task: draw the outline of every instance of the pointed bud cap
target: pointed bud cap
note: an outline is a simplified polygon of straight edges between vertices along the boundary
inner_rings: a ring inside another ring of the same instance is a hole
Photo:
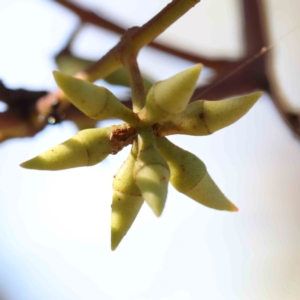
[[[192,95],[198,78],[202,67],[203,66],[199,64],[179,73],[168,79],[156,83],[150,90],[147,96],[146,103],[143,109],[140,111],[139,116],[144,122],[151,124],[168,120],[173,118],[177,115],[184,111]]]
[[[199,100],[189,104],[184,112],[173,119],[160,125],[158,129],[158,134],[162,136],[174,134],[203,135],[207,135],[230,125],[237,121],[246,114],[262,95],[262,92],[257,92],[245,96],[224,100],[215,101]]]
[[[114,251],[118,246],[131,227],[144,201],[141,196],[135,196],[128,194],[119,192],[114,190],[113,193],[112,209],[111,220],[111,249]]]
[[[112,216],[111,214],[111,249],[115,250],[119,244],[130,228],[136,217],[143,203],[144,202],[139,189],[136,185],[133,179],[133,169],[135,161],[135,158],[131,152],[126,160],[118,171],[116,175],[114,176],[113,187]]]
[[[142,194],[142,196],[157,216],[160,216],[163,210],[165,203],[167,195],[168,184],[170,176],[169,168],[164,158],[158,151],[155,145],[154,137],[152,132],[145,129],[142,133],[141,131],[138,140],[138,154],[136,162],[134,168],[134,177],[136,185],[138,186]]]
[[[142,168],[137,172],[135,177],[135,181],[140,190],[141,190],[142,196],[153,211],[156,216],[160,216],[164,208],[165,203],[167,195],[169,178],[170,176],[169,170],[164,166],[151,164],[152,165],[147,165]]]
[[[55,71],[53,73],[57,83],[71,103],[89,117],[93,119],[102,120],[110,118],[117,118],[123,120],[133,126],[137,124],[137,116],[129,109],[122,104],[110,91],[103,87],[97,86],[87,81],[80,79]]]
[[[80,131],[70,139],[48,150],[36,157],[21,164],[21,167],[29,169],[46,170],[60,170],[84,166],[92,166],[104,160],[114,149],[110,141],[110,137],[113,127],[105,127],[107,128],[88,129]]]
[[[218,130],[228,126],[234,123],[247,113],[262,95],[262,92],[257,92],[251,94],[239,97],[226,100],[218,101],[205,101],[204,106],[204,119],[209,131],[213,133]]]
[[[197,202],[209,207],[220,210],[237,211],[237,208],[226,198],[213,181],[209,175],[203,162],[197,157],[191,153],[180,148],[170,142],[166,138],[162,137],[163,138],[157,138],[157,146],[167,161],[171,172],[170,182],[179,192],[183,193]]]
[[[238,211],[238,208],[231,202],[230,202],[217,186],[208,173],[207,173],[197,185],[187,192],[185,194],[191,198],[204,205],[208,207],[220,210],[224,210],[234,212]]]

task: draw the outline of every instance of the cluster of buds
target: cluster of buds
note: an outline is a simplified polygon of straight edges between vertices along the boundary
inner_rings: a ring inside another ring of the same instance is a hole
[[[182,134],[199,136],[210,134],[233,123],[243,116],[254,104],[263,93],[257,92],[249,95],[227,100],[214,101],[200,100],[189,103],[202,67],[198,64],[165,80],[158,82],[151,87],[147,95],[144,107],[139,112],[134,112],[125,106],[107,89],[59,72],[54,72],[55,80],[72,104],[89,117],[96,120],[115,118],[123,120],[124,124],[101,128],[87,129],[80,131],[69,140],[48,150],[42,154],[21,164],[23,168],[43,170],[59,170],[83,166],[91,166],[101,162],[110,154],[115,154],[130,143],[132,147],[128,157],[114,177],[113,184],[113,192],[111,226],[111,245],[112,251],[116,248],[133,223],[144,201],[148,204],[156,215],[160,217],[165,205],[169,182],[181,193],[204,205],[218,210],[237,211],[236,206],[229,201],[220,190],[209,175],[203,162],[193,154],[176,146],[165,137],[174,134]]]

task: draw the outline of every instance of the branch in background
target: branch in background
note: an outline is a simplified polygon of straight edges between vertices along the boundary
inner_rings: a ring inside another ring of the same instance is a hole
[[[128,28],[125,28],[105,18],[99,12],[96,14],[66,0],[53,0],[68,9],[74,13],[80,18],[82,23],[89,23],[99,27],[121,35],[125,33]],[[149,44],[150,47],[172,55],[189,61],[198,63],[200,62],[207,67],[212,68],[216,71],[220,68],[222,68],[230,64],[230,61],[223,59],[210,59],[204,56],[197,55],[186,51],[181,51],[173,47],[168,46],[157,42],[153,42]]]
[[[280,115],[293,133],[296,138],[300,139],[300,115],[290,111],[286,104],[287,101],[273,75],[274,73],[272,67],[274,63],[270,52],[264,51],[270,45],[270,41],[267,24],[267,16],[263,0],[243,0],[242,10],[243,9],[245,57],[234,63],[223,73],[219,72],[212,82],[206,86],[197,89],[194,94],[193,99],[206,98],[211,100],[215,100],[232,96],[239,94],[249,93],[259,89],[269,94]]]
[[[253,1],[246,0],[242,0],[242,13],[244,17],[243,20],[244,35],[243,35],[245,47],[245,56],[250,57],[254,55],[260,51],[262,47],[269,45],[270,41],[269,40],[269,36],[267,30],[267,16],[264,9],[264,2],[261,0],[251,0]]]
[[[47,95],[47,91],[30,91],[23,89],[15,89],[17,90],[10,89],[5,86],[1,80],[0,82],[0,100],[5,103],[8,107],[6,111],[0,113],[0,142],[4,141],[11,138],[20,137],[32,136],[44,128],[47,122],[38,122],[38,124],[29,122],[31,118],[35,111],[35,107],[37,100],[46,95]]]
[[[252,92],[259,89],[269,93],[280,114],[295,135],[300,138],[300,116],[290,112],[285,105],[286,101],[270,71],[270,53],[262,55],[257,55],[260,50],[269,44],[269,37],[266,24],[266,16],[263,0],[243,0],[242,5],[244,20],[245,57],[235,62],[219,59],[209,59],[205,57],[187,52],[155,42],[150,43],[149,46],[174,56],[194,62],[202,62],[205,66],[214,70],[216,75],[209,84],[196,90],[192,100],[201,98],[214,100]],[[60,91],[39,95],[40,92],[33,92],[20,89],[13,91],[0,85],[0,100],[8,104],[9,108],[6,112],[0,114],[0,141],[16,137],[31,136],[44,128],[49,117],[53,117],[55,121],[66,120],[71,120],[80,126],[93,126],[93,122],[72,106],[59,105],[58,99],[62,96]],[[65,0],[56,0],[54,1],[75,13],[84,23],[90,23],[118,34],[123,34],[126,30],[120,26],[106,19],[102,16]],[[131,107],[131,99],[124,99],[124,105]],[[69,46],[74,36],[69,41],[67,47],[62,49],[70,51]],[[258,58],[252,59],[255,55]]]

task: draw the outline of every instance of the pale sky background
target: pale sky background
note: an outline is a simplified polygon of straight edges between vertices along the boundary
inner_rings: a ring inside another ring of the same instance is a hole
[[[300,142],[295,140],[279,116],[268,96],[264,96],[244,118],[237,123],[208,137],[173,136],[172,140],[201,158],[207,166],[209,172],[221,189],[241,210],[237,213],[220,212],[202,206],[170,188],[165,211],[159,220],[145,204],[134,224],[115,252],[110,251],[110,214],[112,177],[128,154],[129,148],[93,167],[56,172],[43,172],[24,170],[19,167],[20,163],[69,138],[77,132],[75,126],[69,123],[48,127],[34,138],[15,139],[2,143],[0,151],[0,300],[100,299],[115,300],[195,300],[199,299],[218,300],[295,300],[300,293],[300,236],[299,232],[300,192]],[[52,58],[78,23],[76,17],[51,1],[31,0],[0,0],[0,77],[7,86],[34,89],[56,89],[51,71],[56,68]],[[200,51],[210,56],[223,55],[233,59],[242,53],[238,0],[204,0],[162,35],[163,39],[194,51]],[[300,6],[297,0],[287,2],[268,0],[269,23],[275,43],[276,72],[294,108],[300,109],[299,69],[300,33],[298,13]],[[169,2],[160,0],[145,1],[131,0],[90,0],[85,2],[122,20],[124,26],[141,25]],[[76,53],[97,59],[119,40],[117,36],[107,36],[107,32],[86,26],[75,45]],[[180,62],[151,50],[144,50],[140,56],[140,65],[154,78],[163,79],[189,66],[189,62]],[[117,122],[112,120],[100,124],[106,126]],[[286,35],[292,28],[296,28],[291,34]]]

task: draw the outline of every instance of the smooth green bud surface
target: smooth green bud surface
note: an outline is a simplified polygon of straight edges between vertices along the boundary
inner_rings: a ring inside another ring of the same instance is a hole
[[[138,154],[136,162],[134,166],[134,176],[135,182],[141,191],[143,197],[156,215],[160,216],[163,210],[166,201],[168,185],[170,174],[168,166],[164,158],[158,151],[155,145],[154,137],[152,131],[146,129],[140,133],[138,140]]]
[[[83,70],[95,62],[93,61],[92,61],[84,59],[68,54],[62,55],[62,54],[57,57],[56,58],[56,63],[60,71],[66,74],[71,75],[75,74],[78,72]]]
[[[136,125],[137,117],[133,112],[122,104],[110,91],[103,87],[97,86],[92,83],[55,71],[53,73],[57,83],[71,103],[89,117],[93,119],[102,120],[110,118],[117,118],[125,121],[131,125]]]
[[[141,191],[143,197],[152,209],[156,216],[160,216],[164,208],[165,202],[167,197],[168,185],[170,174],[169,170],[165,166],[152,164],[150,165],[146,165],[137,172],[135,177],[135,181],[137,185]]]
[[[144,202],[139,189],[136,185],[133,179],[133,170],[135,159],[131,152],[126,160],[118,171],[114,178],[113,185],[113,199],[112,204],[111,227],[111,249],[115,250],[119,244],[130,228],[136,217],[143,203]]]
[[[237,211],[237,209],[224,195],[210,177],[203,162],[197,157],[191,153],[176,146],[162,136],[161,138],[157,138],[157,145],[160,151],[168,162],[171,174],[170,181],[174,188],[200,203],[204,205],[218,210]]]
[[[106,81],[111,84],[125,86],[130,87],[130,83],[128,75],[125,68],[123,67],[122,67],[112,73],[104,79]],[[146,78],[143,77],[143,82],[145,87],[146,93],[150,89],[152,85],[153,85],[151,81]]]
[[[111,144],[110,139],[110,135],[114,127],[110,127],[93,129],[88,129],[80,131],[70,139],[48,150],[36,157],[21,164],[21,167],[30,169],[45,170],[60,170],[84,166],[92,166],[104,160],[108,155],[114,151],[114,148]]]
[[[184,112],[173,119],[160,125],[157,133],[162,136],[174,134],[203,135],[208,135],[214,133],[214,132],[232,124],[238,120],[248,112],[261,96],[263,92],[257,92],[252,94],[226,100],[215,101],[199,100],[188,105]]]
[[[185,193],[186,195],[200,203],[208,207],[220,210],[223,210],[235,212],[239,209],[231,202],[230,202],[217,186],[208,173],[207,173],[197,185],[189,191]]]
[[[87,60],[70,54],[60,54],[56,59],[56,63],[60,71],[61,72],[68,75],[73,75],[85,69],[96,61]],[[124,67],[122,67],[113,72],[108,76],[104,80],[109,83],[115,85],[119,85],[123,86],[130,87],[130,83],[128,75]],[[146,91],[150,91],[149,90],[153,84],[151,81],[143,77],[144,86]]]
[[[173,118],[177,115],[184,111],[192,95],[198,78],[202,67],[203,66],[199,64],[179,73],[168,79],[156,83],[150,90],[147,96],[145,105],[139,114],[140,119],[150,124],[165,121]]]

